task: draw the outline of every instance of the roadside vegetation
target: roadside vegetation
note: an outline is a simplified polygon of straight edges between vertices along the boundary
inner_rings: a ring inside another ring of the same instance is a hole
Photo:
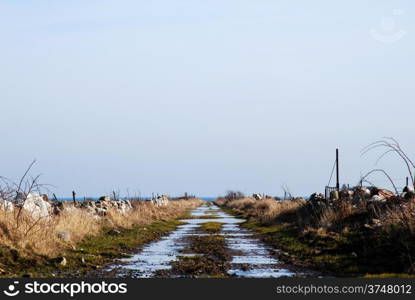
[[[242,226],[255,231],[268,243],[281,250],[280,258],[288,262],[315,268],[330,274],[353,276],[388,273],[397,274],[414,274],[415,242],[415,199],[386,203],[373,203],[363,202],[358,206],[345,199],[340,199],[334,202],[316,204],[302,199],[284,200],[267,199],[257,200],[250,198],[232,199],[220,198],[215,203],[233,214],[248,219]]]
[[[39,276],[84,276],[86,272],[96,269],[115,258],[124,256],[134,251],[141,245],[159,237],[167,232],[175,229],[178,223],[175,219],[185,215],[187,211],[200,205],[203,201],[195,199],[169,201],[167,205],[158,207],[150,203],[142,201],[131,201],[132,208],[127,211],[122,211],[115,209],[109,209],[103,217],[94,217],[84,209],[73,205],[63,210],[58,214],[52,214],[46,218],[36,217],[24,210],[13,209],[15,210],[0,209],[0,274],[4,277]]]
[[[281,250],[278,255],[285,261],[317,269],[325,273],[343,276],[366,276],[370,277],[413,276],[415,272],[415,179],[414,171],[415,164],[394,138],[385,138],[369,145],[362,150],[362,155],[375,150],[382,150],[378,162],[387,155],[395,155],[407,173],[406,185],[401,191],[388,172],[381,168],[372,170],[360,178],[359,184],[351,188],[345,186],[339,190],[332,190],[329,196],[315,193],[308,199],[294,198],[286,188],[284,193],[290,197],[286,200],[255,194],[251,197],[245,197],[242,193],[231,191],[226,196],[216,200],[215,204],[232,213],[248,220],[241,225],[253,230],[268,243]],[[374,173],[382,174],[388,180],[393,191],[378,188],[367,179]]]

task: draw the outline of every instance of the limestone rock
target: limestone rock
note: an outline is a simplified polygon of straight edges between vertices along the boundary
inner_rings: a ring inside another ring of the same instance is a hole
[[[253,193],[253,198],[256,200],[262,200],[262,196],[260,194],[256,193],[254,195]]]
[[[309,201],[314,204],[316,203],[323,202],[325,201],[325,196],[323,194],[319,193],[314,193],[310,196]]]
[[[110,229],[112,230],[108,231],[108,234],[114,236],[120,235],[121,233],[119,230],[115,229]]]
[[[32,216],[33,217],[37,219],[42,218],[47,218],[50,216],[51,208],[51,204],[43,199],[43,197],[37,194],[31,193],[27,194],[25,201],[24,199],[23,202],[23,209],[24,209],[29,212]]]
[[[386,202],[386,198],[382,196],[378,195],[375,195],[373,196],[367,201],[372,202]]]
[[[67,261],[65,257],[62,257],[59,264],[62,266],[66,266],[67,265]]]

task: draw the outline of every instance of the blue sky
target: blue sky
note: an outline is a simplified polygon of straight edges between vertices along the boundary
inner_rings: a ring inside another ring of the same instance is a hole
[[[336,146],[341,149],[342,167],[342,182],[355,184],[359,176],[374,167],[377,153],[361,158],[360,149],[382,136],[394,136],[411,153],[415,153],[413,137],[415,48],[414,37],[415,22],[413,1],[280,1],[128,1],[0,1],[0,82],[1,175],[16,180],[33,158],[39,160],[32,173],[43,173],[42,181],[54,185],[53,191],[65,197],[74,189],[81,195],[101,195],[115,189],[146,194],[153,192],[179,194],[186,191],[206,196],[222,194],[228,189],[281,195],[281,185],[286,183],[295,194],[307,195],[323,189],[329,178]],[[406,175],[402,164],[392,156],[381,163],[401,185]],[[375,176],[372,180],[380,185],[388,184],[384,178]],[[393,42],[385,42],[382,37],[398,37]]]

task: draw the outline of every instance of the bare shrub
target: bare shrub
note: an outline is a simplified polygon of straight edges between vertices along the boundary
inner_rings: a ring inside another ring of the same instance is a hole
[[[225,197],[228,200],[235,200],[244,198],[245,196],[242,192],[238,191],[228,191]]]
[[[382,139],[368,145],[362,151],[362,155],[367,153],[375,149],[384,149],[383,153],[379,157],[377,161],[378,162],[390,153],[395,153],[401,160],[405,165],[408,172],[409,177],[411,180],[413,186],[415,186],[415,177],[413,171],[415,168],[415,164],[412,159],[408,156],[401,146],[397,140],[391,137],[387,137]],[[392,179],[382,170],[394,186]]]

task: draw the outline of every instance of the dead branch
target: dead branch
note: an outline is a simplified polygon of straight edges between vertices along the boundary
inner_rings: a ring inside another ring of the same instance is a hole
[[[377,172],[381,172],[382,173],[388,178],[392,185],[394,189],[396,194],[399,194],[398,190],[395,184],[390,176],[385,170],[381,169],[375,169],[368,172],[364,177],[363,175],[362,180],[366,181],[366,177],[367,177],[373,173]]]
[[[410,177],[413,184],[415,187],[415,177],[412,170],[415,168],[415,164],[403,150],[399,143],[393,138],[389,137],[384,137],[383,140],[379,140],[372,143],[362,149],[362,156],[373,150],[380,148],[386,148],[387,150],[381,154],[379,158],[377,159],[376,164],[388,154],[391,153],[395,153],[402,159],[406,166]]]

